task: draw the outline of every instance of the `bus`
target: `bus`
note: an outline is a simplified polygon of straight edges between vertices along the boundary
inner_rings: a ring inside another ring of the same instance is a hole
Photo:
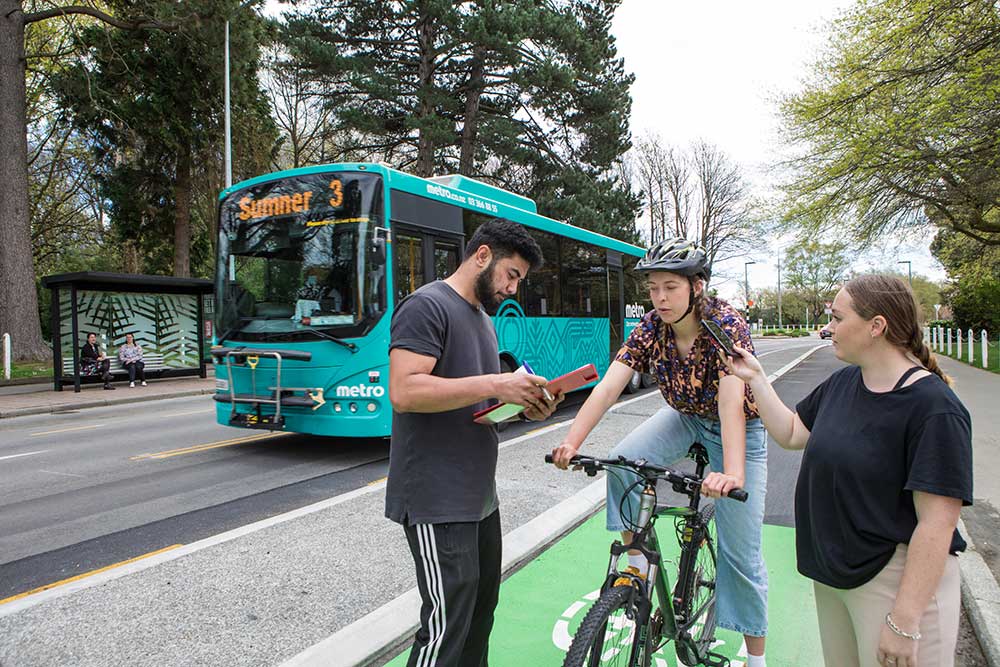
[[[539,215],[532,199],[460,175],[420,178],[379,164],[342,163],[280,171],[235,184],[220,194],[212,356],[215,361],[217,422],[224,425],[344,437],[389,437],[392,413],[388,392],[388,351],[392,310],[404,297],[428,282],[447,277],[463,260],[466,241],[481,223],[498,216],[525,225],[544,253],[545,265],[522,281],[517,294],[501,304],[493,320],[498,338],[501,369],[511,372],[526,361],[536,373],[551,378],[592,362],[603,376],[628,331],[645,312],[632,268],[644,249]],[[630,388],[636,390],[642,381],[637,374]]]

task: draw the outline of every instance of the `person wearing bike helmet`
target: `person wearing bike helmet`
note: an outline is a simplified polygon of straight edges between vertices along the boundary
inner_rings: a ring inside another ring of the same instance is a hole
[[[666,467],[685,457],[692,443],[699,442],[708,450],[711,470],[704,480],[702,493],[716,499],[719,560],[717,570],[717,625],[744,634],[748,652],[747,667],[763,667],[767,619],[767,571],[760,551],[766,487],[766,435],[749,387],[728,369],[720,355],[720,347],[701,326],[701,319],[713,320],[741,348],[753,352],[749,329],[743,316],[725,300],[705,295],[711,271],[705,249],[685,238],[670,238],[651,247],[634,269],[645,274],[653,307],[632,331],[606,373],[581,408],[562,443],[552,451],[555,464],[564,470],[590,433],[630,381],[634,372],[652,373],[667,404],[625,438],[608,455],[642,459]],[[632,484],[638,477],[627,473],[607,476],[607,529],[621,533],[625,544],[630,543],[641,486]],[[629,553],[629,572],[642,576],[649,570],[644,555]],[[722,497],[734,488],[743,488],[750,494],[746,503]]]

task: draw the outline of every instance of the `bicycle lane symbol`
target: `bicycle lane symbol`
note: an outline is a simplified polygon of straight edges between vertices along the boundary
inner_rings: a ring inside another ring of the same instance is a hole
[[[563,652],[568,652],[572,639],[570,628],[578,626],[589,609],[600,596],[600,590],[598,589],[572,602],[555,622],[551,636],[553,644]],[[624,618],[619,617],[614,620],[613,627],[609,629],[605,639],[605,651],[602,657],[602,662],[611,660],[621,651],[630,649],[635,628],[633,623]],[[653,654],[653,667],[683,667],[677,660],[672,645],[668,643]],[[713,650],[725,649],[728,644],[724,639],[717,638],[713,645]],[[744,660],[733,659],[729,667],[745,667]],[[743,659],[746,655],[745,643],[741,641],[738,656]],[[697,626],[693,629],[697,632]]]

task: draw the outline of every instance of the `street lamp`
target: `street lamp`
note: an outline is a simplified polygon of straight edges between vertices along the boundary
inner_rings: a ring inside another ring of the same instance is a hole
[[[903,260],[898,262],[900,264],[904,263],[908,265],[908,277],[909,285],[912,290],[912,262],[909,260]]]
[[[745,300],[747,316],[749,319],[749,310],[750,306],[748,275],[747,267],[752,264],[757,263],[754,261],[748,261],[744,262],[745,278],[745,288],[746,296]]]

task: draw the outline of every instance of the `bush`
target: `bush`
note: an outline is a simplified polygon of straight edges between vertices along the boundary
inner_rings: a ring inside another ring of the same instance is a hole
[[[941,319],[939,320],[931,320],[926,323],[926,326],[933,328],[940,327],[945,329],[950,328],[955,328],[955,324],[953,320],[949,319],[947,320]]]
[[[963,329],[973,328],[977,332],[983,328],[992,334],[1000,329],[1000,279],[993,276],[974,275],[959,280],[948,292],[955,322]]]

